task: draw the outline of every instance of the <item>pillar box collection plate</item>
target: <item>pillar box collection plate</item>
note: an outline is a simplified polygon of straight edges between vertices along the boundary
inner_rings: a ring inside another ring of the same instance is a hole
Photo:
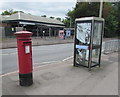
[[[24,31],[19,31],[21,32],[17,32],[13,34],[16,36],[17,41],[18,55],[19,70],[19,77],[20,85],[23,86],[27,86],[32,85],[33,81],[32,76],[32,72],[33,68],[32,63],[32,42],[31,35],[32,37],[32,32]]]

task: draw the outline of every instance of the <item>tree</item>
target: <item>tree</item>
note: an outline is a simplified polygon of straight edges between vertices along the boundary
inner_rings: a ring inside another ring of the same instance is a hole
[[[118,19],[117,17],[118,23],[118,30],[117,33],[118,31],[118,36],[120,36],[120,2],[119,0],[117,7],[118,5]]]
[[[100,2],[89,2],[91,3],[87,2],[79,2],[77,3],[75,8],[72,9],[74,10],[69,10],[67,14],[67,18],[66,18],[67,20],[65,21],[70,22],[70,18],[72,21],[72,25],[74,26],[75,23],[74,22],[76,18],[86,17],[90,17],[93,16],[98,17],[99,15]],[[118,22],[120,18],[117,20],[116,16],[117,17],[116,13],[118,13],[118,9],[116,12],[115,9],[116,5],[108,2],[104,2],[103,5],[103,16],[102,16],[105,20],[105,37],[109,37],[116,36],[116,33],[119,26],[118,27]],[[118,6],[119,12],[120,11],[119,7],[120,5],[120,3]],[[120,14],[120,12],[119,13],[118,18]]]
[[[3,11],[1,15],[11,15],[19,12],[24,13],[23,11],[15,11],[12,9],[7,10]]]
[[[113,4],[116,6],[114,6],[116,10],[116,16],[118,23],[117,33],[116,33],[120,38],[120,1],[116,3]]]
[[[56,17],[50,16],[51,19],[54,19]]]
[[[63,22],[67,28],[71,26],[72,27],[74,27],[75,16],[74,13],[74,8],[73,10],[69,10],[67,14],[65,15],[68,16],[64,18],[66,19],[63,19]]]
[[[45,15],[41,15],[41,17],[48,17]]]
[[[64,18],[62,22],[66,25],[65,26],[66,28],[70,27],[70,21],[69,18],[68,20],[66,16],[65,20]]]
[[[61,21],[61,18],[57,17],[56,19],[60,21]]]
[[[107,37],[113,37],[117,36],[118,22],[116,17],[117,13],[116,15],[117,12],[113,4],[111,3],[104,3],[103,12],[103,16],[105,19],[105,27],[104,36]]]
[[[98,17],[99,15],[99,7],[100,3],[98,2],[89,2],[91,3],[87,2],[79,2],[81,3],[77,3],[75,9],[74,8],[75,12],[75,18],[88,17],[94,16]]]
[[[113,37],[117,36],[116,32],[118,27],[118,23],[115,19],[115,16],[111,14],[106,18],[105,23],[105,31],[104,36],[107,37]]]
[[[75,8],[72,9],[74,10],[69,10],[67,14],[66,13],[67,18],[65,18],[69,20],[65,20],[69,22],[69,26],[70,24],[71,21],[71,26],[74,27],[76,17],[77,18],[85,17],[94,16],[98,16],[99,14],[99,7],[98,9],[99,3],[98,2],[94,3],[90,2],[92,3],[86,2],[81,2],[77,3]]]
[[[75,22],[75,14],[74,16],[75,12],[74,10],[69,10],[69,12],[67,14],[67,18],[69,22],[69,27],[74,27],[74,22],[75,24],[74,20]]]

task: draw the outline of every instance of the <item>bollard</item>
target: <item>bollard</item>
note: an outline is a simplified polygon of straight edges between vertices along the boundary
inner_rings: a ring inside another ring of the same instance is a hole
[[[32,39],[31,41],[32,32],[24,31],[19,31],[21,32],[17,32],[13,34],[16,36],[17,41],[18,55],[19,70],[19,84],[22,86],[29,86],[33,84],[33,80],[32,71],[33,70],[32,67],[33,69],[32,64]]]

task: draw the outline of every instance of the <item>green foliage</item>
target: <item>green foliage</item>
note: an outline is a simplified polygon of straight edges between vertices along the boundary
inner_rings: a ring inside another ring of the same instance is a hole
[[[102,16],[105,20],[105,27],[104,36],[107,37],[114,37],[118,35],[116,34],[120,32],[120,2],[118,3],[113,4],[113,3],[106,2],[104,3],[103,4],[103,13],[102,11],[103,15]],[[67,25],[70,25],[70,20],[72,20],[72,25],[73,27],[75,23],[74,22],[76,18],[86,17],[90,17],[93,16],[97,17],[99,16],[99,12],[100,4],[99,2],[81,2],[77,3],[75,8],[72,9],[74,10],[70,10],[68,11],[66,20],[64,20],[64,22],[68,28],[69,26]]]
[[[60,21],[61,21],[61,18],[57,17],[56,19]]]
[[[62,23],[63,22],[64,23],[66,28],[70,27],[70,20],[68,19],[63,19]]]
[[[41,15],[41,17],[48,17],[45,15]]]
[[[52,16],[49,18],[53,19],[56,18]]]
[[[89,17],[94,16],[98,17],[99,13],[99,5],[101,5],[97,2],[89,2],[91,3],[87,2],[80,2],[82,3],[78,3],[76,4],[75,13],[75,18],[85,17]]]
[[[117,9],[115,9],[116,5],[115,8],[111,3],[107,3],[109,4],[106,4],[107,10],[108,8],[110,9],[106,12],[110,11],[109,12],[106,17],[104,13],[105,23],[105,29],[104,36],[107,37],[113,37],[117,36],[118,24],[120,22],[118,22],[116,17],[117,13]],[[104,12],[105,14],[105,9]]]
[[[73,9],[73,11],[69,10],[69,12],[67,14],[68,18],[67,18],[69,21],[69,27],[74,27],[75,21],[74,23],[75,19],[75,14],[74,16],[75,12]]]
[[[74,22],[75,24],[74,20],[75,22],[75,17],[74,13],[75,15],[74,10],[69,10],[67,14],[66,13],[67,17],[66,16],[64,20],[63,21],[63,22],[66,26],[67,28],[71,26],[72,27],[74,27]],[[71,25],[70,26],[70,24],[71,24]]]
[[[104,36],[107,37],[113,37],[117,36],[116,32],[118,27],[118,23],[115,19],[115,15],[114,17],[112,14],[110,15],[106,18],[105,25],[105,31]]]
[[[99,3],[98,2],[94,3],[82,2],[81,3],[77,3],[75,8],[72,9],[74,10],[69,10],[67,14],[65,15],[67,15],[66,19],[68,20],[65,20],[66,27],[70,27],[70,23],[71,21],[71,26],[74,27],[76,17],[77,18],[83,17],[98,16],[99,12],[99,7],[98,9]]]
[[[1,15],[11,15],[19,12],[24,13],[23,11],[15,11],[12,9],[7,10],[3,11]]]
[[[116,4],[117,8],[116,13],[117,13],[116,17],[117,17],[118,24],[117,35],[120,36],[120,1]]]

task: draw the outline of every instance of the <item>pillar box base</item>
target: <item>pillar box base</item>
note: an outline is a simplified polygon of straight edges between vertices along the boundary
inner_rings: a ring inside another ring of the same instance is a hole
[[[19,84],[22,86],[29,86],[33,84],[33,78],[32,73],[26,74],[20,74],[19,72]]]

